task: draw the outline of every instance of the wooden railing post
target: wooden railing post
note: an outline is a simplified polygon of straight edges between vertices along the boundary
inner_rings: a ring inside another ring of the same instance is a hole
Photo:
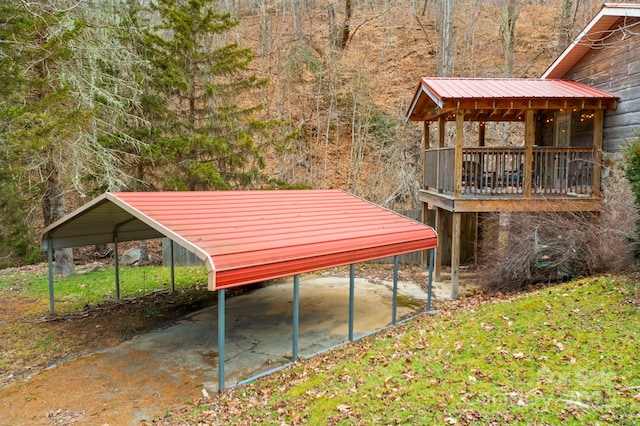
[[[525,198],[531,198],[532,192],[532,179],[533,157],[533,146],[535,142],[535,131],[536,127],[535,123],[534,110],[528,109],[525,113],[525,154],[523,176],[523,194]]]
[[[464,138],[464,110],[458,109],[456,112],[456,142],[454,156],[454,197],[460,197],[462,193],[462,170]]]
[[[422,155],[423,179],[422,186],[423,189],[427,187],[426,183],[427,169],[427,163],[426,159],[427,155],[427,151],[430,147],[430,140],[429,142],[430,134],[430,122],[426,121],[424,123],[423,148]]]
[[[594,162],[593,169],[592,196],[595,197],[600,197],[601,175],[602,149],[603,143],[603,133],[604,111],[600,109],[594,111],[594,138],[593,142],[594,148],[593,158]]]

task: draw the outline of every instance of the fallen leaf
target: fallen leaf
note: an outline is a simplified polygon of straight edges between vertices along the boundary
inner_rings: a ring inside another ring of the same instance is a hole
[[[347,404],[341,404],[337,406],[338,411],[339,411],[342,413],[347,413],[351,411],[351,407]]]

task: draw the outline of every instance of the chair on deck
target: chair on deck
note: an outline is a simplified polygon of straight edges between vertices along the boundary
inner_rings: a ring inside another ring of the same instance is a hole
[[[481,164],[477,162],[473,161],[463,161],[463,185],[467,187],[475,186],[477,189],[481,189],[486,188],[492,185],[492,174],[485,172]]]

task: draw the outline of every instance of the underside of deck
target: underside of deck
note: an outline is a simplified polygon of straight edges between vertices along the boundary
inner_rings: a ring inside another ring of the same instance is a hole
[[[458,213],[481,212],[542,212],[546,211],[585,212],[598,212],[603,210],[603,201],[601,197],[597,197],[578,195],[574,196],[566,195],[535,194],[528,198],[520,194],[502,194],[498,195],[484,194],[466,194],[456,197],[449,193],[441,193],[431,190],[422,189],[419,193],[420,200],[430,206],[441,208],[448,211]]]

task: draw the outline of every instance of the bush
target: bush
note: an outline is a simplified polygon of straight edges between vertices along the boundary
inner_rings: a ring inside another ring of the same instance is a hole
[[[555,282],[601,273],[613,273],[623,271],[633,263],[628,235],[636,215],[634,206],[629,201],[629,188],[622,182],[605,191],[605,211],[600,214],[570,212],[524,213],[502,214],[500,221],[492,220],[483,222],[483,235],[488,236],[481,242],[479,278],[484,290],[490,292],[504,292],[520,290],[532,284]]]
[[[629,142],[623,150],[623,169],[625,172],[625,176],[629,183],[633,194],[636,206],[640,206],[640,135],[634,140]],[[629,238],[636,259],[640,259],[640,218],[637,218],[635,224],[635,234]]]

